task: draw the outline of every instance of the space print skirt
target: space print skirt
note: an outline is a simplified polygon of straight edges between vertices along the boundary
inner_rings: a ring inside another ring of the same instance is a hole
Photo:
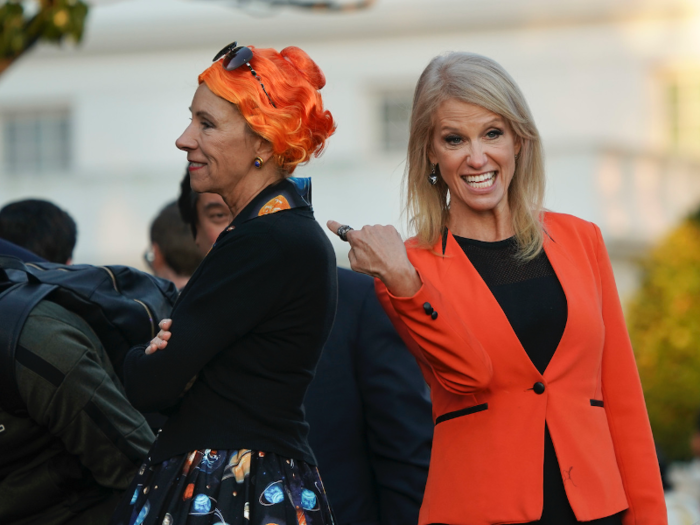
[[[275,454],[248,450],[214,450],[206,449],[179,456],[155,465],[144,462],[110,521],[112,525],[330,525],[334,523],[327,497],[317,468],[304,462],[280,457]]]

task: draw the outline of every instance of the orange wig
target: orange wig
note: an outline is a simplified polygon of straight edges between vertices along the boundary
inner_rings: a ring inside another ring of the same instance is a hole
[[[214,94],[236,105],[252,130],[272,144],[275,162],[286,175],[290,175],[299,164],[309,161],[312,155],[318,157],[324,148],[326,140],[335,130],[336,126],[330,112],[324,109],[320,90],[325,84],[325,76],[315,62],[302,50],[296,47],[288,47],[279,52],[272,49],[259,49],[249,46],[254,53],[250,63],[259,76],[276,107],[272,106],[259,83],[245,65],[229,72],[224,68],[220,59],[199,75],[199,83],[205,83]]]

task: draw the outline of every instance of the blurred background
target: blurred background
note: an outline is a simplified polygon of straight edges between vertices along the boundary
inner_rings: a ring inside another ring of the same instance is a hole
[[[322,223],[331,218],[358,227],[367,223],[393,223],[408,235],[401,212],[401,193],[412,91],[418,76],[433,55],[452,50],[472,51],[496,59],[514,76],[529,102],[545,143],[548,175],[547,208],[588,219],[600,225],[612,258],[618,286],[627,312],[657,441],[669,460],[690,460],[700,400],[700,219],[685,219],[700,206],[700,2],[696,0],[395,0],[318,2],[301,0],[108,0],[89,2],[80,45],[38,43],[14,59],[0,63],[0,205],[28,197],[46,198],[73,215],[79,227],[75,263],[144,265],[142,255],[149,245],[147,226],[164,204],[175,198],[187,161],[173,143],[188,124],[190,102],[200,74],[220,48],[232,41],[280,49],[291,44],[305,49],[327,75],[324,99],[339,126],[324,155],[295,174],[313,177],[316,217]],[[76,1],[20,2],[28,13],[50,3],[53,25],[78,35]],[[341,265],[347,265],[346,246],[331,235]]]

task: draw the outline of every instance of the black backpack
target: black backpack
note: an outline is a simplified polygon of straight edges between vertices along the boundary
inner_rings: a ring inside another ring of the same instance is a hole
[[[5,411],[14,415],[26,415],[26,408],[20,396],[15,375],[15,360],[35,370],[34,361],[39,358],[17,346],[22,329],[31,310],[42,300],[52,301],[82,317],[93,329],[103,344],[118,376],[122,379],[122,367],[126,352],[135,345],[147,343],[157,334],[160,319],[168,317],[179,293],[173,283],[125,266],[62,265],[51,263],[25,263],[14,257],[0,256],[0,405]]]

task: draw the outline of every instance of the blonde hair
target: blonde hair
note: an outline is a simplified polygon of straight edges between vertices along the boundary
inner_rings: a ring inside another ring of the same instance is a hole
[[[433,187],[428,180],[431,167],[428,155],[434,131],[434,116],[439,106],[446,100],[453,99],[480,106],[503,117],[522,143],[514,174],[508,190],[508,200],[512,217],[512,224],[519,247],[519,257],[525,261],[534,258],[542,248],[544,236],[541,220],[545,185],[543,149],[538,131],[524,97],[515,82],[501,66],[493,60],[476,54],[461,52],[452,52],[434,58],[422,73],[415,89],[411,119],[407,164],[404,180],[407,192],[405,210],[411,227],[415,232],[418,247],[432,248],[446,227],[449,215],[448,187],[441,177]]]

